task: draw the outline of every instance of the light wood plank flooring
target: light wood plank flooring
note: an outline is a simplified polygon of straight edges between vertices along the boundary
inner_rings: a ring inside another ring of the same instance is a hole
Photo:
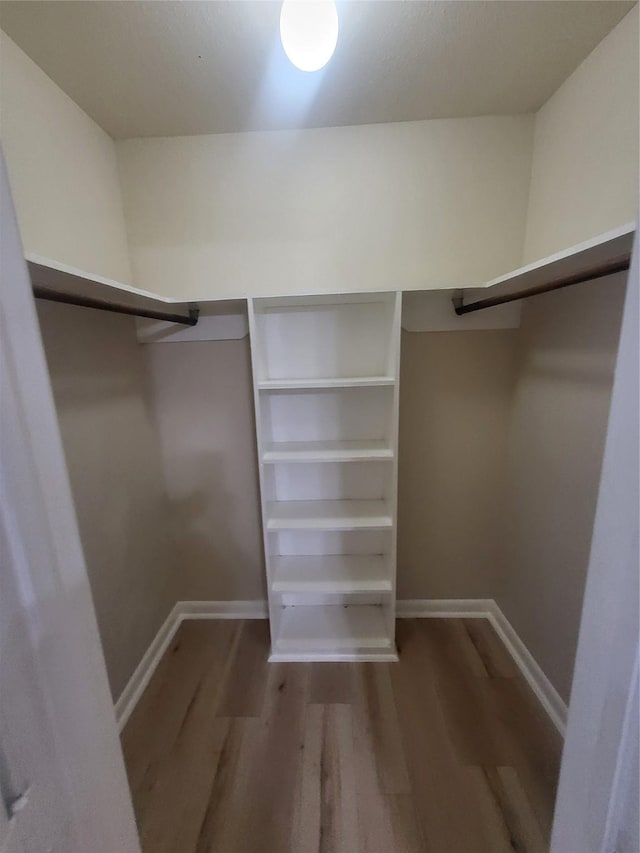
[[[548,845],[562,742],[486,620],[426,619],[398,621],[399,664],[267,664],[269,642],[267,621],[186,621],[179,629],[123,733],[123,747],[144,853],[457,853],[545,852]]]

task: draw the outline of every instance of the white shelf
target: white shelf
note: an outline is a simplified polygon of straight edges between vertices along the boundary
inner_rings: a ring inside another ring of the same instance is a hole
[[[327,606],[294,606],[282,608],[279,623],[279,629],[272,653],[271,660],[348,659],[352,656],[361,659],[365,656],[375,659],[392,660],[396,659],[395,649],[388,632],[382,607],[374,605],[331,605]]]
[[[302,555],[298,556],[272,556],[274,579],[272,586],[272,593],[340,593],[373,592],[392,592],[392,586],[388,559],[381,555]]]
[[[488,297],[508,295],[518,291],[543,284],[553,279],[570,276],[590,268],[604,265],[609,262],[628,257],[632,248],[635,230],[635,223],[628,223],[582,243],[570,247],[486,282],[479,287],[464,288],[463,293],[466,304]]]
[[[186,300],[163,296],[83,270],[29,252],[25,257],[28,265],[32,284],[48,291],[53,291],[72,296],[100,299],[110,304],[122,304],[132,307],[156,310],[170,310],[166,307],[185,304]]]
[[[332,530],[377,529],[392,528],[393,519],[389,508],[384,500],[325,500],[323,501],[273,501],[267,503],[266,526],[268,531],[289,530]]]
[[[341,441],[282,442],[274,442],[266,444],[262,459],[264,463],[287,462],[353,461],[358,460],[378,460],[393,459],[393,451],[386,441],[380,440],[347,440]]]
[[[572,246],[494,279],[480,283],[466,283],[454,282],[427,289],[436,292],[459,288],[479,290],[513,282],[520,288],[537,284],[543,278],[564,276],[596,263],[603,263],[631,252],[636,223],[630,222],[581,243]],[[158,307],[165,305],[184,305],[193,298],[189,294],[170,296],[155,293],[84,270],[32,253],[26,253],[25,258],[28,264],[33,283],[65,292],[117,302],[144,306],[154,303]],[[260,310],[271,310],[279,306],[283,308],[361,303],[374,303],[391,300],[392,294],[384,292],[337,294],[266,298],[256,300]],[[207,298],[196,298],[200,305],[230,300],[228,296],[218,297],[212,295]],[[246,305],[246,296],[236,297],[236,304]]]
[[[260,391],[297,389],[319,389],[390,386],[394,384],[395,380],[393,376],[364,376],[359,377],[313,378],[301,378],[261,380],[256,384]]]

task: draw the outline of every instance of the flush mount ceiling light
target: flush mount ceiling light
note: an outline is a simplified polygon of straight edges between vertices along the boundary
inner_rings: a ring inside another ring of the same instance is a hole
[[[325,66],[333,54],[337,43],[339,25],[335,0],[283,0],[280,18],[280,36],[285,53],[294,66],[303,71],[310,72],[318,71]]]

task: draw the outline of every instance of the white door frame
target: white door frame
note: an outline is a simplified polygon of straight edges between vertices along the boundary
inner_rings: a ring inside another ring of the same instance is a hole
[[[20,590],[16,616],[29,624],[30,653],[38,672],[39,685],[51,730],[52,748],[61,760],[57,775],[69,812],[57,815],[60,824],[69,826],[79,848],[68,853],[141,853],[85,564],[27,266],[25,262],[3,158],[0,151],[0,356],[4,380],[2,406],[0,519],[7,532],[10,558],[2,569]],[[36,788],[39,780],[30,778],[29,785]]]
[[[628,831],[637,838],[637,827],[624,826],[624,820],[637,822],[637,808],[625,813],[625,786],[619,784],[629,749],[639,742],[635,698],[639,640],[639,560],[638,537],[639,515],[639,266],[637,235],[628,282],[586,586],[552,838],[552,853],[609,853],[621,849],[622,837]]]

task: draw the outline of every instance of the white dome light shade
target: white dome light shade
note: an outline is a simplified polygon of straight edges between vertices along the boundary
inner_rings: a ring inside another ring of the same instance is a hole
[[[283,0],[280,18],[280,36],[285,53],[294,66],[303,71],[310,72],[316,71],[325,66],[333,54],[337,43],[339,25],[335,0]]]

